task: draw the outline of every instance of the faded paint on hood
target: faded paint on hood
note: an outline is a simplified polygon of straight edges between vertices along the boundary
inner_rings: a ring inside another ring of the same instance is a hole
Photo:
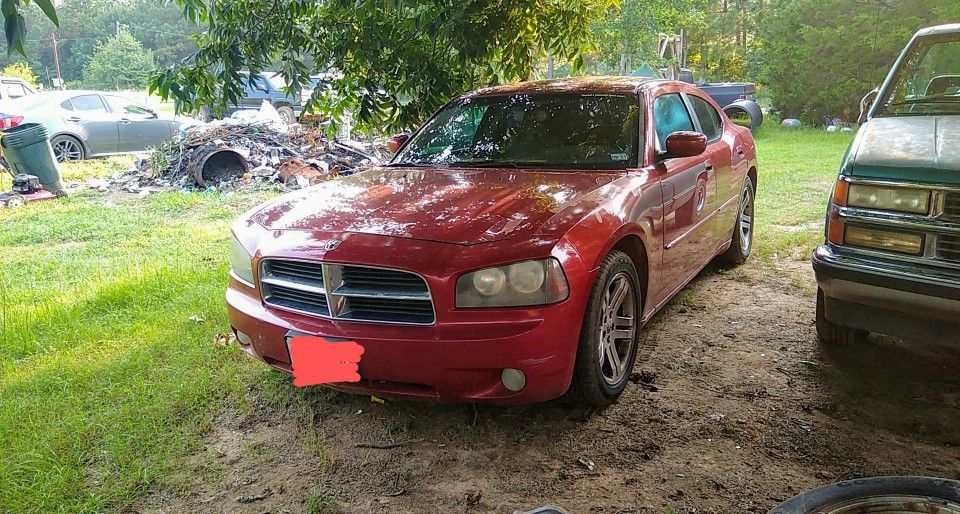
[[[884,179],[948,183],[960,183],[960,116],[904,116],[873,118],[861,128],[853,161],[849,165],[849,173],[855,176]]]
[[[556,234],[580,219],[597,205],[598,194],[590,194],[621,176],[622,172],[596,171],[557,171],[497,169],[395,168],[383,167],[335,180],[280,197],[252,215],[251,220],[271,230],[301,230],[331,233],[364,233],[468,245],[542,234]]]

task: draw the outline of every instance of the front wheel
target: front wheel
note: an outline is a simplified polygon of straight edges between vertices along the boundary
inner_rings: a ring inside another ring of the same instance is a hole
[[[755,211],[754,207],[755,199],[755,187],[752,178],[748,176],[745,180],[740,197],[731,245],[727,251],[721,255],[720,260],[723,264],[734,266],[744,263],[751,253],[754,233]]]
[[[297,119],[295,113],[291,107],[287,106],[281,106],[276,109],[281,119],[285,124],[290,125],[296,123]]]
[[[637,272],[630,257],[623,252],[613,251],[604,260],[600,267],[587,307],[581,332],[571,388],[571,399],[579,404],[596,408],[604,407],[616,401],[625,389],[637,355],[642,305],[642,299]]]

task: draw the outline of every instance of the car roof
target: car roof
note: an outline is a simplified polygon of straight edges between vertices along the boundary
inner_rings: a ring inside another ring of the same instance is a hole
[[[587,93],[610,94],[635,94],[643,88],[656,84],[671,82],[661,79],[630,76],[592,76],[588,77],[576,77],[522,82],[485,88],[463,95],[463,98],[523,93],[569,93],[582,94]]]
[[[951,24],[946,24],[928,27],[918,30],[914,37],[923,37],[947,34],[960,34],[960,23],[955,23]]]

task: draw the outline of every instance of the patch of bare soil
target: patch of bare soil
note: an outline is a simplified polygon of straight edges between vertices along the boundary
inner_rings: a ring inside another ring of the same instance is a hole
[[[163,487],[136,503],[131,510],[142,512],[511,512],[553,503],[574,512],[627,513],[706,513],[765,512],[777,503],[808,488],[858,476],[914,474],[960,479],[960,351],[874,336],[867,345],[825,349],[818,344],[814,328],[813,276],[806,263],[788,263],[771,270],[756,261],[733,271],[706,270],[645,328],[646,349],[635,370],[641,383],[630,386],[618,404],[585,420],[557,403],[515,408],[457,406],[404,402],[374,403],[368,398],[320,390],[290,393],[305,398],[306,412],[270,407],[256,400],[252,412],[222,416],[207,437],[204,450],[188,458],[181,467],[189,478],[180,487]]]

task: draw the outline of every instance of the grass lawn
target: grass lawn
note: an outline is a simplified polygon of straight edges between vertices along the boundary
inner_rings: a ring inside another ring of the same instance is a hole
[[[0,211],[0,414],[0,511],[32,512],[116,510],[172,473],[175,458],[191,451],[219,409],[244,405],[247,385],[261,382],[273,372],[242,355],[238,348],[214,346],[213,336],[229,329],[222,299],[229,247],[229,225],[236,215],[264,198],[259,195],[212,195],[168,193],[141,199],[106,201],[101,196],[80,192],[63,201],[34,204],[17,211]],[[757,136],[760,154],[757,253],[770,260],[793,257],[805,258],[820,238],[825,199],[851,135],[781,129],[769,123]],[[128,157],[70,165],[65,171],[67,181],[108,174],[131,163]],[[9,188],[8,178],[0,186]]]

